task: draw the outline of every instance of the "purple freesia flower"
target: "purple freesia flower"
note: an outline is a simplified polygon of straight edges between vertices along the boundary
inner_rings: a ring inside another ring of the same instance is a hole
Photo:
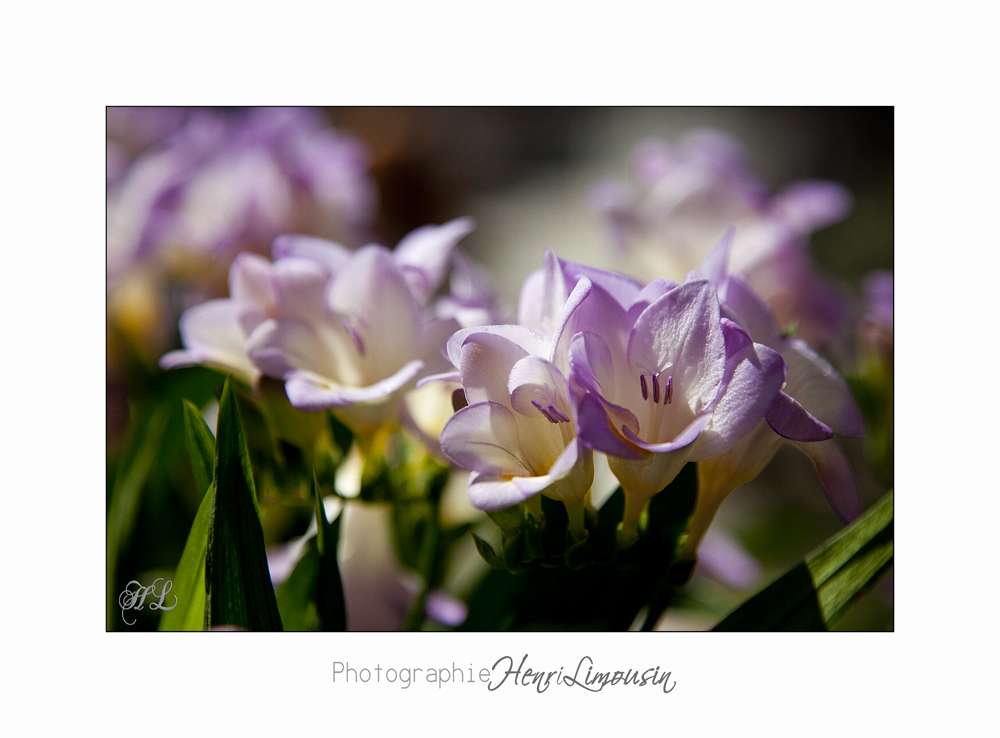
[[[436,318],[430,301],[444,278],[449,259],[457,243],[474,226],[468,218],[421,229],[406,237],[394,252],[373,243],[353,252],[338,244],[311,236],[281,236],[272,244],[273,263],[255,254],[240,254],[230,269],[230,298],[197,305],[184,313],[180,326],[185,349],[167,354],[160,362],[164,368],[197,364],[211,365],[234,373],[253,385],[262,374],[283,380],[290,404],[304,412],[330,409],[363,440],[397,416],[401,398],[420,376],[447,367],[439,352],[447,339],[459,326],[455,320]]]
[[[728,261],[732,240],[729,232],[706,260],[698,276],[709,280],[717,290],[723,314],[740,325],[752,339],[771,348],[781,356],[786,368],[785,381],[762,419],[732,447],[724,453],[699,461],[699,494],[696,509],[689,524],[685,551],[693,553],[723,500],[733,489],[757,476],[771,460],[783,444],[790,444],[804,453],[811,461],[832,506],[845,521],[856,518],[861,513],[861,503],[856,483],[845,455],[833,437],[835,432],[848,436],[864,435],[864,423],[847,385],[837,372],[801,339],[783,337],[772,313],[762,299],[755,294],[743,278],[728,273]]]
[[[726,135],[712,131],[696,131],[673,145],[655,139],[638,146],[633,157],[633,185],[616,182],[599,183],[591,199],[608,221],[613,242],[629,256],[631,270],[637,275],[652,275],[680,281],[699,266],[728,227],[737,226],[732,255],[732,270],[745,277],[754,290],[772,306],[784,326],[798,323],[800,334],[815,342],[824,341],[843,332],[849,326],[845,295],[815,268],[806,249],[809,233],[842,220],[851,208],[851,195],[840,185],[822,181],[801,181],[774,196],[749,166],[739,145]]]
[[[179,327],[185,349],[170,352],[161,358],[160,365],[165,369],[195,365],[205,365],[231,373],[255,388],[261,376],[259,368],[252,362],[247,352],[247,341],[252,332],[266,319],[282,315],[306,317],[312,308],[309,295],[321,294],[328,276],[321,266],[309,259],[299,258],[282,259],[272,263],[260,255],[245,253],[235,259],[229,271],[229,298],[211,300],[188,309],[180,316]]]
[[[205,259],[223,258],[244,250],[263,251],[273,238],[283,232],[300,231],[318,234],[356,244],[369,228],[375,205],[375,189],[367,174],[366,154],[360,143],[326,128],[316,110],[264,108],[229,114],[201,111],[189,113],[183,126],[139,156],[112,180],[109,167],[108,218],[108,277],[112,282],[138,260],[156,257],[161,260],[173,249]],[[177,111],[155,116],[157,109],[144,109],[141,114],[109,114],[111,120],[175,120]],[[123,155],[109,153],[109,166],[120,166]]]
[[[435,377],[461,381],[468,405],[458,410],[445,426],[440,437],[443,452],[458,465],[471,471],[468,490],[473,506],[491,512],[526,502],[536,506],[539,492],[566,504],[571,532],[579,538],[583,535],[585,511],[594,474],[592,451],[577,439],[575,411],[565,373],[565,355],[560,355],[559,326],[563,326],[579,304],[579,295],[552,294],[552,299],[540,300],[533,274],[522,289],[519,325],[495,325],[460,330],[447,342],[447,355],[459,372]],[[554,258],[549,251],[546,256],[548,277],[554,275]],[[579,292],[583,295],[590,287],[590,281],[583,279]]]
[[[726,452],[759,422],[777,394],[784,378],[784,364],[776,351],[752,341],[739,325],[722,315],[714,286],[706,279],[695,280],[680,286],[659,279],[641,289],[623,278],[565,263],[562,270],[567,279],[579,278],[575,292],[586,282],[592,284],[589,293],[580,303],[567,356],[581,440],[591,448],[605,452],[626,496],[621,538],[626,545],[636,539],[640,515],[651,497],[665,487],[688,461],[700,461]]]

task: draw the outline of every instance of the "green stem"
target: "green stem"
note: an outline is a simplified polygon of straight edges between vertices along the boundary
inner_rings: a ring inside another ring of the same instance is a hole
[[[408,631],[415,631],[420,629],[424,620],[427,599],[433,578],[440,525],[440,507],[438,499],[432,499],[431,504],[431,511],[426,522],[422,537],[418,561],[420,580],[420,589],[409,610],[405,620],[404,629]]]

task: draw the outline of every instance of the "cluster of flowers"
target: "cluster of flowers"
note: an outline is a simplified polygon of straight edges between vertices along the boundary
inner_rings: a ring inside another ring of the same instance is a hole
[[[744,278],[727,270],[733,237],[730,231],[682,285],[659,278],[645,285],[616,274],[560,260],[546,250],[543,268],[529,276],[521,291],[516,324],[501,324],[487,280],[456,253],[455,245],[473,226],[468,218],[411,232],[393,251],[373,244],[354,251],[311,236],[282,236],[273,242],[273,262],[251,253],[238,256],[230,272],[230,297],[189,308],[179,324],[185,348],[162,357],[162,367],[207,364],[235,373],[254,386],[263,374],[283,381],[290,403],[304,412],[331,410],[362,439],[399,416],[403,394],[422,383],[454,382],[465,395],[440,435],[441,450],[454,463],[470,471],[469,500],[485,512],[506,509],[542,494],[565,503],[573,533],[581,534],[592,481],[594,450],[606,454],[627,498],[619,545],[637,540],[642,509],[689,461],[699,462],[699,501],[685,544],[693,551],[726,493],[757,475],[785,442],[794,445],[811,459],[834,507],[846,520],[860,514],[860,502],[851,470],[833,434],[862,435],[864,426],[847,387],[835,370],[800,340],[783,335],[771,311]],[[450,292],[438,295],[450,269]]]
[[[849,520],[862,511],[855,480],[833,433],[863,435],[863,421],[846,385],[833,368],[799,339],[783,336],[769,308],[740,277],[727,272],[731,234],[721,241],[702,267],[682,285],[658,279],[644,286],[618,275],[559,260],[547,251],[544,268],[527,278],[520,297],[518,324],[470,328],[451,336],[445,351],[457,371],[439,378],[461,382],[469,405],[456,413],[441,432],[442,450],[457,464],[472,471],[468,489],[473,504],[486,511],[507,508],[540,493],[563,501],[579,526],[593,475],[593,451],[604,452],[622,487],[626,500],[621,536],[623,546],[635,540],[642,511],[649,499],[669,484],[687,461],[699,462],[699,498],[686,543],[694,549],[723,498],[737,486],[755,477],[786,442],[809,456],[835,510]]]
[[[166,108],[108,108],[108,279],[113,285],[137,263],[168,259],[171,251],[181,250],[189,260],[205,262],[223,257],[226,265],[237,251],[264,249],[276,235],[286,232],[306,232],[334,238],[356,245],[370,227],[377,201],[375,187],[368,174],[368,156],[361,143],[326,127],[318,112],[306,109],[262,108],[227,114],[206,110]]]

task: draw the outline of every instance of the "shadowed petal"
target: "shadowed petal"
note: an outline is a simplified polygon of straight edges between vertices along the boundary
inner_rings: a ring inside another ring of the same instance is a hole
[[[601,287],[617,304],[623,310],[627,310],[632,306],[640,292],[641,286],[633,280],[619,274],[571,262],[560,260],[560,265],[569,287],[573,288],[579,280],[587,279],[592,283]]]
[[[851,522],[862,513],[862,505],[858,488],[847,457],[835,439],[813,443],[788,442],[807,456],[812,463],[832,507],[845,522]]]
[[[772,312],[756,293],[755,294],[741,277],[729,277],[720,288],[719,295],[725,311],[746,330],[753,340],[773,346],[780,340],[780,332]]]
[[[578,434],[581,441],[588,447],[605,453],[611,456],[616,456],[628,459],[639,459],[645,456],[643,452],[627,442],[611,421],[606,405],[594,393],[586,393],[577,404]],[[634,427],[639,428],[636,421]]]
[[[517,361],[510,370],[507,385],[512,410],[530,418],[548,417],[564,422],[571,422],[572,416],[565,377],[552,363],[539,357],[525,356]]]
[[[691,460],[700,460],[719,455],[731,448],[760,422],[779,391],[785,376],[784,363],[777,352],[761,344],[752,344],[742,329],[724,318],[721,325],[726,336],[727,351],[730,355],[727,362],[725,389],[713,408],[712,421],[691,451]]]
[[[833,437],[833,432],[829,427],[814,418],[794,399],[783,392],[779,392],[765,416],[770,427],[781,436],[790,440],[805,442],[816,442],[826,440]]]
[[[667,442],[659,443],[649,443],[642,440],[628,428],[624,428],[624,434],[628,440],[643,449],[650,452],[660,454],[678,450],[687,446],[697,440],[712,419],[712,414],[705,414],[697,417],[693,420],[673,439]]]
[[[441,446],[444,453],[461,467],[492,476],[531,476],[516,452],[519,447],[518,425],[510,409],[493,402],[480,402],[461,409],[446,423],[441,435]]]
[[[852,437],[863,437],[865,430],[864,421],[847,384],[834,368],[818,355],[803,341],[792,339],[785,342],[782,347],[782,355],[787,367],[785,392],[796,399],[810,415],[832,428],[835,432]]]
[[[482,474],[473,471],[468,484],[468,493],[471,504],[478,509],[490,512],[500,510],[514,506],[528,499],[538,492],[537,490],[523,489],[517,486],[512,479]]]

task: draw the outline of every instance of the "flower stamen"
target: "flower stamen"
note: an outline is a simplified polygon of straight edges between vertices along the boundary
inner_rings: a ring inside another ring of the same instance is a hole
[[[570,422],[570,419],[557,409],[554,404],[550,403],[543,405],[536,400],[532,400],[531,404],[536,407],[549,422],[554,424]]]

